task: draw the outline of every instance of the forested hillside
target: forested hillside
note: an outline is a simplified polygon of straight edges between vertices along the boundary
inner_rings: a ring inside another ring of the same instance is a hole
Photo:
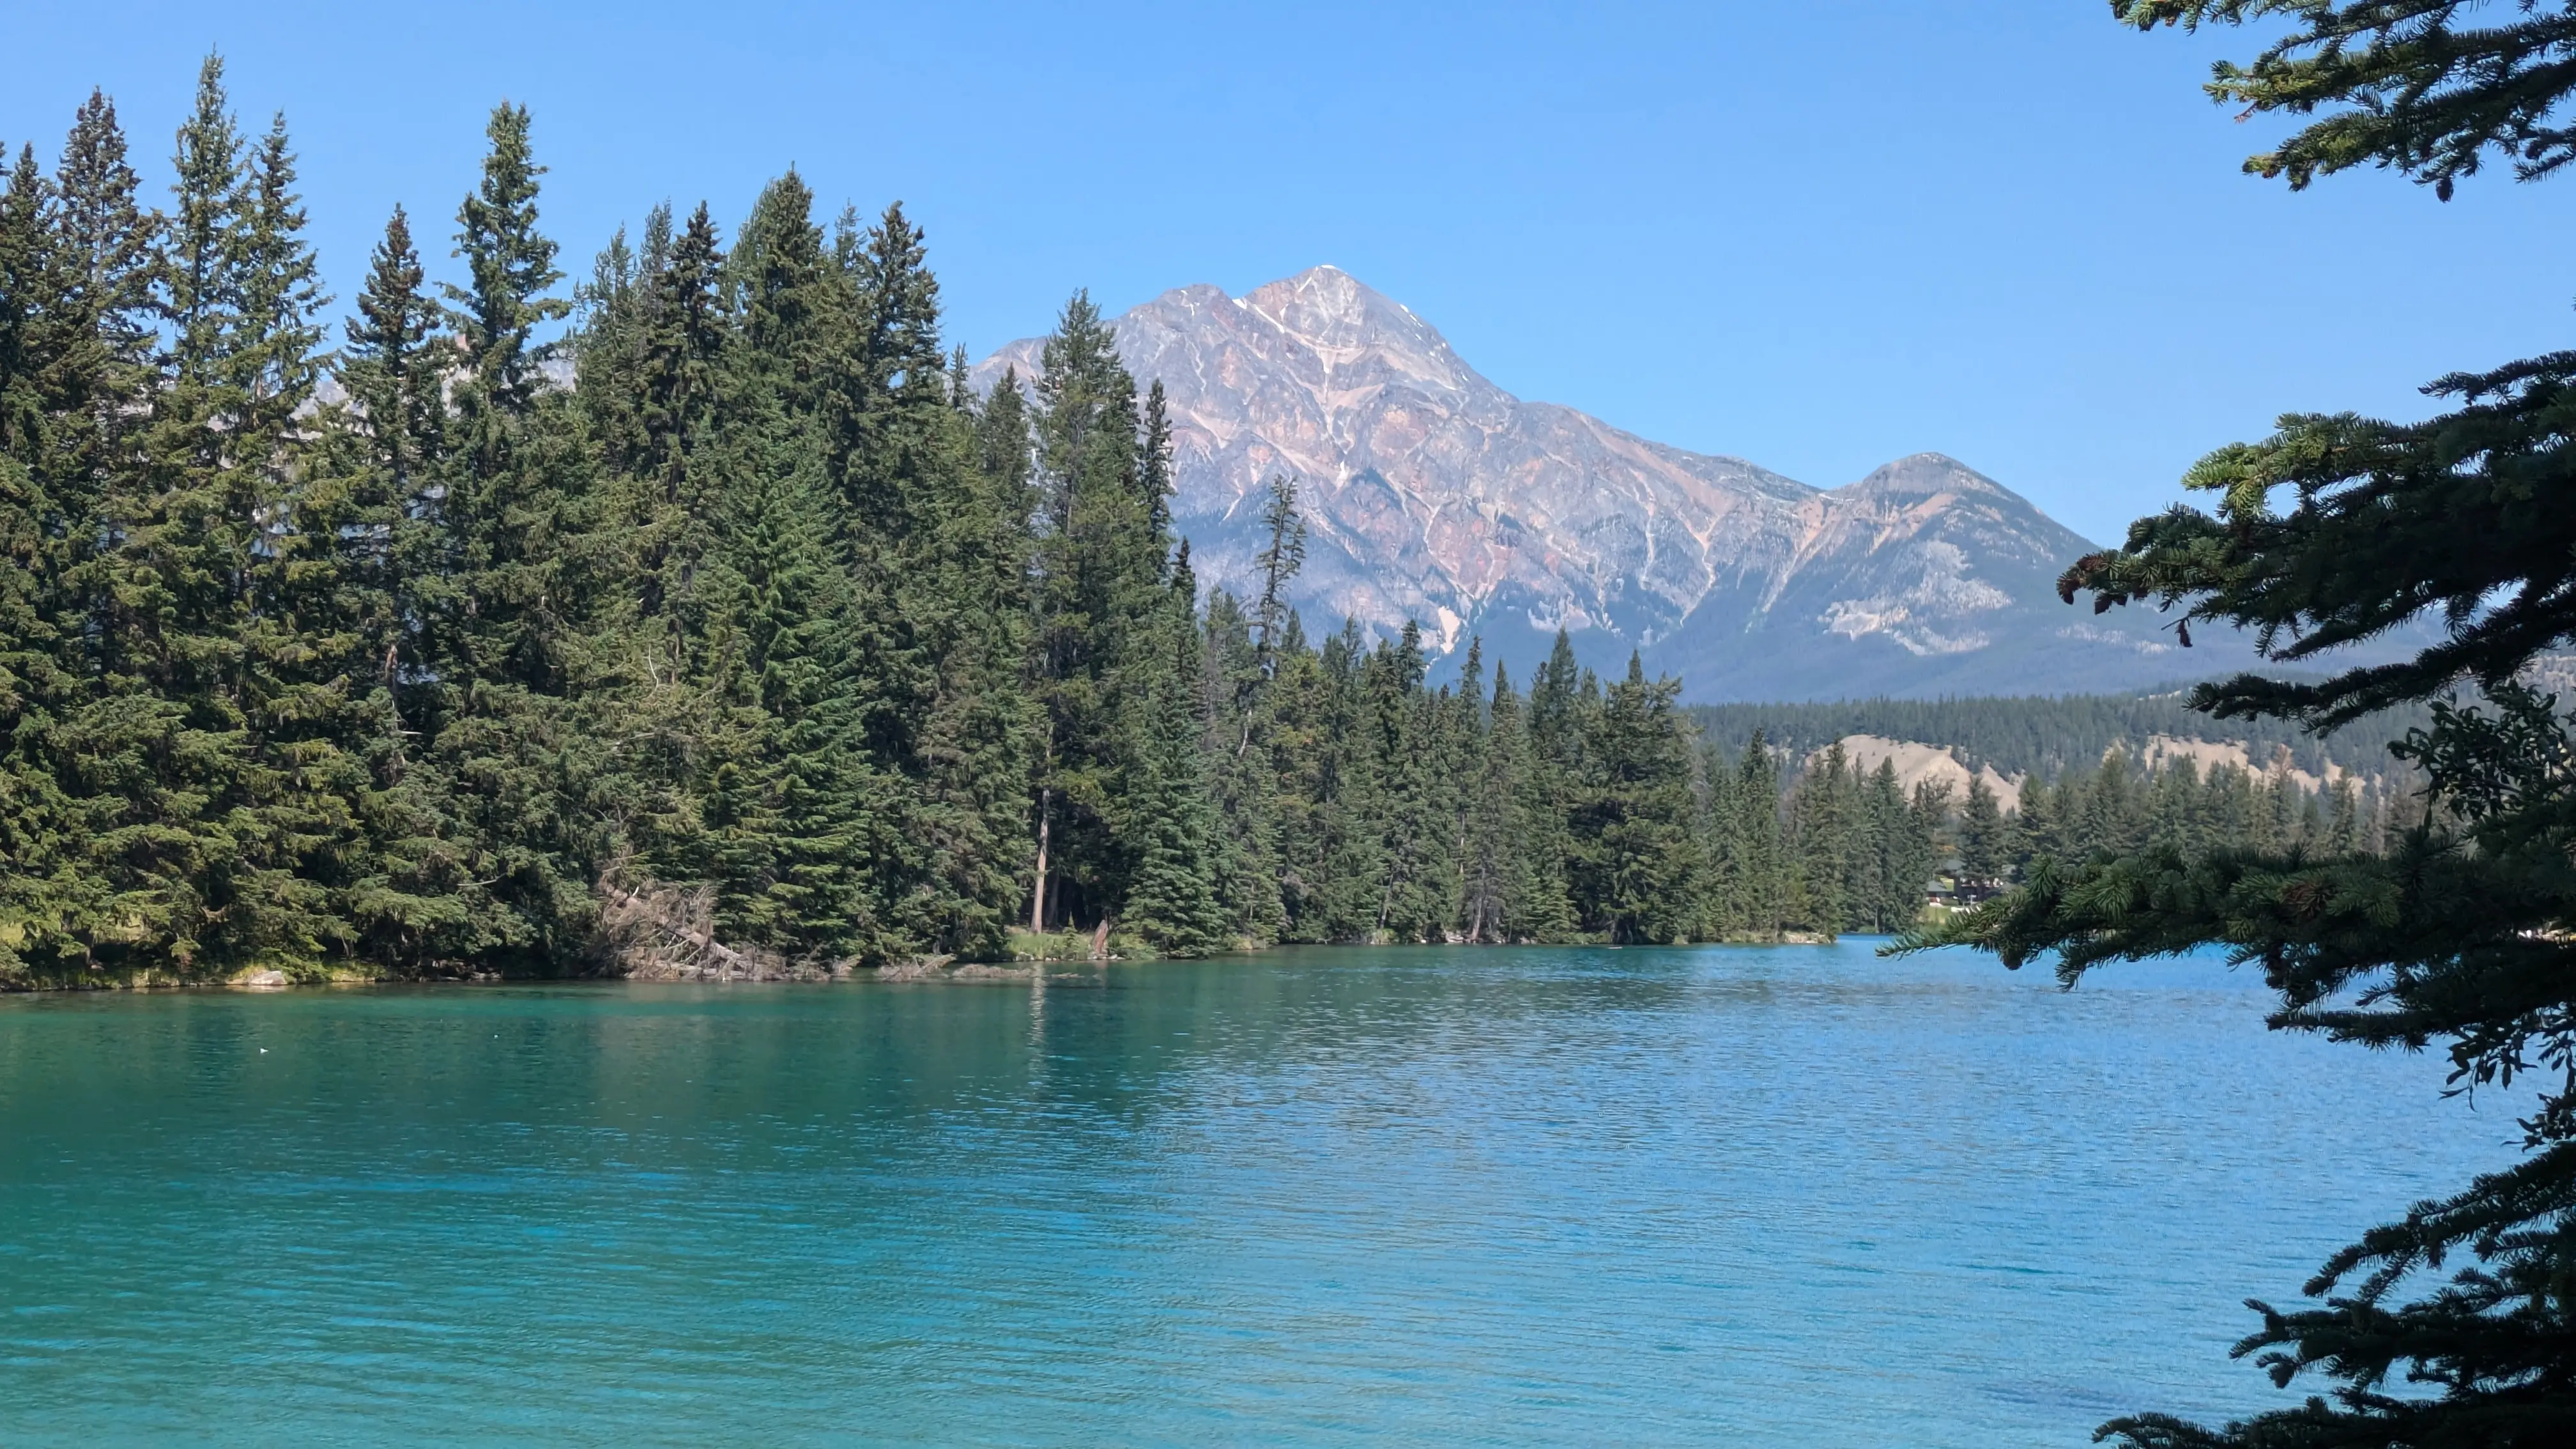
[[[2091,770],[2115,747],[2137,757],[2158,736],[2240,743],[2252,759],[2268,763],[2285,750],[2291,767],[2321,778],[2338,770],[2364,775],[2385,774],[2394,768],[2387,742],[2431,721],[2428,710],[2389,710],[2322,737],[2269,718],[2215,720],[2190,708],[2187,691],[2129,695],[2079,695],[1921,699],[1873,698],[1842,701],[1691,706],[1692,717],[1708,736],[1737,748],[1758,729],[1776,746],[1804,754],[1851,735],[1867,734],[1952,748],[1970,766],[1989,765],[2004,775],[2053,777],[2068,770]]]
[[[1806,882],[1839,883],[1801,912],[1806,929],[1893,930],[1912,923],[1895,885],[1873,886],[1871,872],[1927,864],[1934,895],[1974,901],[2022,878],[2043,858],[2069,864],[2153,847],[2380,852],[2425,817],[2422,775],[2389,754],[2387,741],[2431,716],[2425,711],[2390,711],[2320,739],[2270,720],[2212,722],[2170,695],[1852,701],[1691,707],[1688,711],[1706,743],[1717,818],[1728,813],[1726,760],[1769,756],[1797,779],[1784,806],[1791,853],[1770,893],[1794,900],[1822,890]],[[1889,759],[1865,769],[1845,755],[1858,736],[1944,747],[1962,766],[1954,779],[1901,781]],[[1711,898],[1729,930],[1759,934],[1769,919],[1726,912],[1746,891],[1719,881]],[[2169,742],[2212,739],[2236,746],[2244,758],[2203,760]],[[2018,785],[2003,800],[1972,767],[1989,767]],[[1726,872],[1758,871],[1759,852],[1744,852]]]

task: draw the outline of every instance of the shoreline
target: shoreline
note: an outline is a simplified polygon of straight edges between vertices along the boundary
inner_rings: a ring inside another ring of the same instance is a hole
[[[1097,986],[1109,966],[1158,962],[1184,963],[1263,954],[1283,947],[1263,945],[1197,958],[1112,955],[1102,959],[1042,958],[1003,962],[956,962],[948,958],[927,958],[873,967],[795,965],[541,975],[496,972],[385,974],[350,968],[249,969],[221,977],[180,978],[156,968],[70,979],[0,979],[0,996],[119,992],[231,991],[256,992],[396,986],[482,986],[559,984],[714,985],[826,985],[846,983]],[[1694,941],[1675,946],[1626,948],[1586,942],[1554,943],[1566,949],[1684,949],[1709,946],[1809,946],[1834,944],[1839,938],[1792,931],[1777,938]],[[1291,949],[1383,949],[1392,946],[1456,949],[1531,948],[1549,943],[1392,942],[1293,942]]]

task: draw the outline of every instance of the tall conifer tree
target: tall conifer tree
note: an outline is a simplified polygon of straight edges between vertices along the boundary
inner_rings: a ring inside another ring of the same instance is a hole
[[[535,968],[577,958],[594,912],[590,888],[609,846],[586,794],[601,772],[602,733],[578,726],[573,699],[596,665],[589,651],[607,643],[587,618],[612,558],[591,548],[594,497],[563,398],[547,391],[539,329],[569,313],[557,296],[556,245],[538,230],[539,177],[526,108],[503,103],[491,113],[480,182],[459,206],[456,249],[469,281],[446,289],[458,355],[434,515],[440,580],[421,612],[424,667],[440,682],[429,722],[440,767],[449,782],[474,889],[472,955],[492,963]]]

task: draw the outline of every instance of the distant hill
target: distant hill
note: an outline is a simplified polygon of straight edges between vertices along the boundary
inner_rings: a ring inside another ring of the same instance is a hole
[[[2366,776],[2393,774],[2398,768],[2385,746],[2410,728],[2429,723],[2429,712],[2417,708],[2373,716],[2321,739],[2276,720],[2216,720],[2189,710],[2178,693],[2050,697],[1880,698],[1824,703],[1723,704],[1698,707],[1691,711],[1704,736],[1735,753],[1758,728],[1770,744],[1801,758],[1838,740],[1861,736],[1949,750],[1966,768],[1990,768],[2002,776],[2053,778],[2070,770],[2091,770],[2115,746],[2141,762],[2192,754],[2205,765],[2227,757],[2261,768],[2286,750],[2290,767],[2318,779],[2345,772]],[[1900,772],[1913,768],[1912,757],[1899,755]],[[2205,748],[2180,748],[2176,743],[2198,741]]]
[[[1523,677],[1562,625],[1587,663],[1608,671],[1640,649],[1652,671],[1678,673],[1695,701],[2139,689],[2229,671],[2252,656],[2224,635],[2186,654],[2150,614],[2071,610],[2053,596],[2054,577],[2092,545],[1995,480],[1939,453],[1903,457],[1842,488],[1818,489],[1737,458],[1695,453],[1643,439],[1571,408],[1517,399],[1474,371],[1427,321],[1337,269],[1321,266],[1235,298],[1204,284],[1170,291],[1115,320],[1119,351],[1141,383],[1161,379],[1175,408],[1179,485],[1174,512],[1206,584],[1246,589],[1262,485],[1274,471],[1301,479],[1313,542],[1297,601],[1315,627],[1354,617],[1382,636],[1418,619],[1434,652],[1461,650],[1471,635]],[[1040,343],[1032,338],[1004,347],[977,368],[979,386],[1035,373]]]

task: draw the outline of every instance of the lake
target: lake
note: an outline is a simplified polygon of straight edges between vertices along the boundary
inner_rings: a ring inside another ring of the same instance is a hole
[[[2267,1034],[2259,979],[2204,960],[2109,969],[2077,991],[1961,953],[1888,961],[1849,941],[1835,947],[1643,949],[1307,949],[1210,962],[1113,965],[1087,985],[505,986],[46,996],[0,1000],[0,1442],[41,1443],[1664,1444],[1910,1446],[2082,1445],[2100,1420],[2138,1406],[2218,1416],[2286,1399],[2225,1348],[2256,1325],[2241,1298],[2291,1300],[2321,1259],[2366,1225],[2511,1156],[2512,1112],[2439,1095],[2444,1063]]]

